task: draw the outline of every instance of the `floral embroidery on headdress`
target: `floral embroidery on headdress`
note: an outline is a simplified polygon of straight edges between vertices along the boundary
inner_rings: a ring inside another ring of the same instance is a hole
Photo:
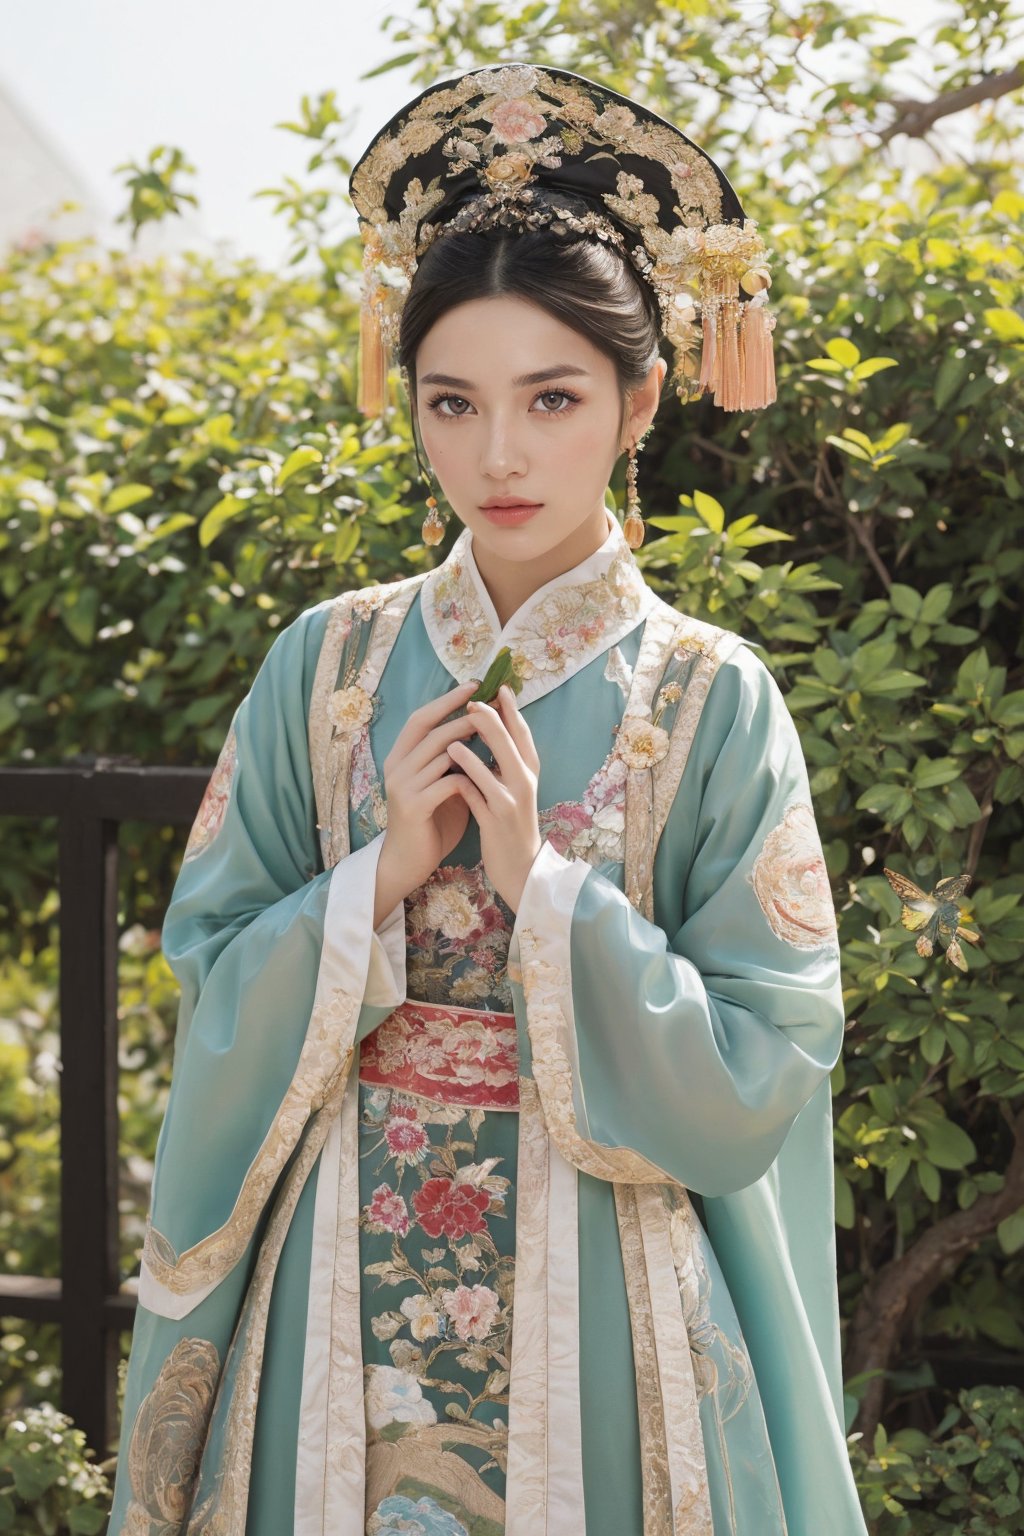
[[[726,410],[762,408],[776,398],[771,336],[775,321],[765,306],[771,279],[764,242],[715,162],[671,123],[588,78],[568,71],[519,63],[478,69],[426,89],[375,136],[352,171],[350,189],[364,243],[364,281],[360,344],[360,409],[378,415],[383,407],[388,360],[396,350],[401,314],[419,261],[434,240],[455,233],[505,228],[520,231],[548,227],[559,236],[589,237],[615,245],[653,291],[675,359],[671,382],[682,400],[713,389],[715,404]]]

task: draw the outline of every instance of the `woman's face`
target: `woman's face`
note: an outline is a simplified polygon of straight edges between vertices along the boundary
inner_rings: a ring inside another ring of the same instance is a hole
[[[416,357],[417,418],[424,448],[444,495],[458,518],[471,530],[475,545],[510,561],[533,561],[577,535],[597,548],[608,534],[603,498],[618,454],[638,435],[634,414],[646,403],[634,397],[634,409],[619,426],[623,401],[612,360],[576,331],[530,301],[505,295],[468,301],[447,311],[424,336]],[[488,517],[483,504],[495,497],[512,497],[540,505],[527,520],[498,522]],[[659,359],[652,372],[653,412],[666,364]]]

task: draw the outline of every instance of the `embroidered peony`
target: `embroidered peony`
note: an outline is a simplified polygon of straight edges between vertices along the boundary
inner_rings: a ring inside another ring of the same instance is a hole
[[[365,1396],[366,1421],[374,1430],[382,1430],[394,1422],[418,1425],[431,1425],[437,1422],[436,1412],[432,1404],[424,1398],[420,1384],[413,1376],[392,1366],[375,1365],[369,1367]]]
[[[476,1284],[471,1287],[460,1285],[454,1290],[442,1290],[441,1295],[445,1310],[451,1319],[458,1337],[468,1342],[486,1339],[490,1332],[499,1308],[499,1298],[496,1292],[484,1285]]]
[[[329,714],[334,726],[343,731],[352,731],[365,724],[371,717],[373,705],[371,696],[358,684],[334,691],[329,706]]]
[[[650,768],[662,760],[668,751],[669,737],[667,731],[641,716],[626,716],[621,722],[616,737],[616,752],[630,768],[641,769]]]
[[[368,1205],[363,1208],[367,1224],[373,1228],[394,1233],[401,1237],[407,1236],[411,1223],[405,1200],[402,1196],[385,1185],[380,1185],[375,1189]]]
[[[469,1536],[466,1526],[455,1516],[426,1494],[415,1501],[402,1494],[391,1494],[382,1500],[369,1518],[366,1527],[367,1536],[391,1536],[400,1532],[404,1536]]]
[[[415,1295],[404,1298],[400,1305],[400,1311],[410,1322],[410,1330],[414,1338],[421,1342],[438,1335],[441,1327],[441,1313],[432,1297],[423,1295]]]
[[[484,1216],[490,1203],[490,1195],[485,1191],[444,1178],[430,1178],[412,1195],[412,1202],[419,1224],[434,1239],[443,1235],[457,1241],[468,1233],[486,1231]]]
[[[429,936],[440,934],[445,938],[474,944],[490,932],[505,926],[504,919],[491,894],[484,885],[481,868],[468,869],[463,866],[440,866],[417,891],[408,911],[408,927],[410,940],[416,945],[416,935],[423,935],[429,944]]]
[[[527,98],[510,98],[499,103],[491,109],[489,116],[496,139],[506,144],[527,142],[544,134],[547,125],[544,118]]]
[[[385,1127],[384,1134],[386,1145],[392,1156],[400,1163],[420,1163],[429,1149],[429,1138],[422,1125],[404,1116],[400,1116],[389,1121]]]

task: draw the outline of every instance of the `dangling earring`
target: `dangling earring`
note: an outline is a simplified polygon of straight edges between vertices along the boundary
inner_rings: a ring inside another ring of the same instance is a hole
[[[440,543],[443,538],[446,526],[446,522],[438,512],[438,502],[435,495],[431,494],[426,497],[428,512],[422,523],[421,532],[423,542],[430,546],[435,546]]]
[[[403,367],[400,371],[410,405],[410,422],[413,445],[421,481],[426,485],[428,492],[426,503],[428,510],[421,527],[422,541],[429,546],[435,546],[441,542],[447,525],[447,519],[441,517],[438,511],[438,503],[429,472],[424,466],[420,454],[419,443],[415,423],[415,410],[413,394],[411,389],[408,370]]]
[[[637,452],[644,447],[644,438],[630,445],[627,469],[627,510],[623,528],[624,537],[630,548],[635,549],[642,545],[645,535],[645,528],[637,488]]]

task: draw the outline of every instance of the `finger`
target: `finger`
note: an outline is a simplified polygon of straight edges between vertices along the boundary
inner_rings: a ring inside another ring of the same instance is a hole
[[[460,792],[459,786],[464,782],[464,776],[455,774],[440,779],[426,787],[422,792],[424,810],[429,813],[434,810],[447,799]]]
[[[451,690],[413,711],[399,732],[394,745],[404,755],[430,730],[455,710],[464,705],[479,684],[471,680]]]
[[[454,743],[449,739],[437,753],[413,772],[410,768],[410,786],[414,792],[453,771],[454,759],[448,754],[448,746]]]
[[[524,766],[519,750],[497,710],[485,703],[475,701],[467,706],[468,716],[478,721],[480,734],[492,752],[503,780],[516,779]]]
[[[502,716],[511,737],[523,758],[534,771],[539,770],[539,759],[529,726],[521,714],[514,692],[507,684],[502,684],[498,695]]]
[[[486,801],[480,790],[464,775],[454,775],[452,781],[457,791],[466,802],[470,811],[478,821],[486,814],[488,809]]]
[[[499,787],[494,776],[475,753],[464,742],[455,742],[448,749],[452,761],[457,764],[472,781],[488,803]]]
[[[446,764],[446,748],[453,741],[473,735],[478,729],[472,716],[464,714],[433,728],[423,740],[409,749],[404,759],[409,775],[418,776],[439,762]]]

